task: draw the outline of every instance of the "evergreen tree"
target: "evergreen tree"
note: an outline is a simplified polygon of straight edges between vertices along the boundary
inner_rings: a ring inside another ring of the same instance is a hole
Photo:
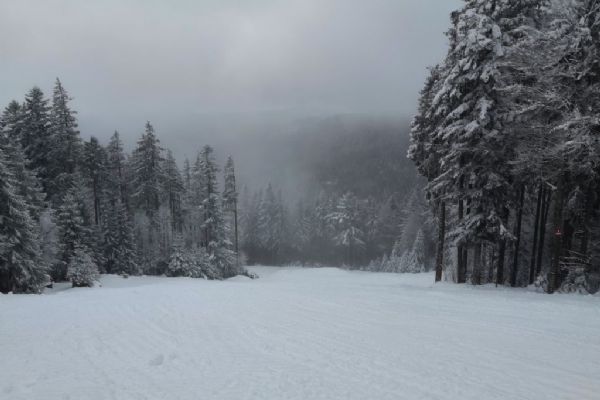
[[[236,256],[239,255],[239,246],[238,217],[238,195],[236,185],[235,169],[234,165],[233,158],[229,155],[224,170],[224,178],[223,205],[225,210],[232,214],[233,236],[234,249]]]
[[[181,235],[177,235],[173,243],[170,256],[169,263],[167,268],[166,275],[172,277],[185,276],[189,277],[192,275],[193,263],[190,259],[186,253]]]
[[[67,268],[66,278],[71,281],[73,287],[91,287],[98,278],[98,267],[90,255],[85,247],[80,246],[76,246],[71,257],[70,257]]]
[[[265,261],[274,264],[278,262],[282,246],[284,223],[283,211],[270,182],[266,189],[258,210],[258,231],[261,248],[265,251],[266,258]]]
[[[91,189],[94,214],[94,224],[99,226],[101,217],[101,206],[106,188],[107,174],[107,155],[106,151],[99,143],[97,138],[91,137],[89,141],[84,144],[83,160],[82,164],[83,173],[87,181],[88,185]]]
[[[171,219],[171,226],[175,232],[181,232],[183,223],[182,204],[182,199],[185,189],[182,177],[172,153],[169,149],[168,151],[164,166],[164,191],[168,206]]]
[[[131,164],[133,178],[131,184],[132,192],[131,196],[137,209],[142,211],[152,220],[160,206],[160,197],[162,185],[164,181],[164,175],[162,149],[159,145],[159,141],[154,132],[153,126],[148,121],[145,128],[145,132],[138,141],[138,144],[132,155]]]
[[[133,236],[133,229],[130,217],[125,206],[118,196],[105,205],[105,217],[103,220],[103,226],[105,270],[108,273],[135,275],[139,273],[139,269],[136,259],[136,255],[135,242]]]
[[[48,193],[49,186],[51,185],[49,168],[50,164],[50,151],[54,146],[51,133],[48,100],[44,98],[44,95],[40,88],[34,86],[26,96],[22,111],[22,123],[20,133],[21,144],[29,161],[29,167],[36,172],[41,181],[44,192]]]
[[[35,221],[39,221],[40,215],[45,205],[44,199],[46,197],[42,190],[41,185],[35,173],[28,168],[28,161],[19,141],[20,109],[18,103],[11,102],[0,119],[0,144],[4,150],[8,167],[10,171],[14,174],[15,182],[15,188],[18,194],[23,197],[27,204],[31,215]]]
[[[203,177],[205,198],[202,205],[203,215],[202,227],[204,234],[204,242],[206,247],[210,262],[216,269],[222,277],[226,277],[234,276],[238,274],[237,266],[235,262],[235,255],[230,249],[231,243],[227,240],[223,215],[221,205],[216,175],[218,171],[213,154],[213,149],[209,146],[205,146],[201,153],[201,160],[200,165]]]
[[[50,147],[48,151],[48,163],[47,167],[48,173],[48,182],[46,190],[49,197],[56,205],[59,201],[62,194],[69,189],[73,182],[74,175],[80,164],[82,156],[82,146],[81,139],[79,134],[77,121],[75,116],[76,112],[70,109],[69,102],[71,99],[57,77],[55,84],[49,122]]]
[[[118,193],[122,204],[129,210],[129,202],[127,190],[126,163],[126,159],[119,133],[115,131],[110,140],[106,150],[107,155],[108,191],[113,193]]]
[[[39,243],[39,228],[30,214],[30,208],[24,198],[17,193],[15,178],[9,167],[3,150],[0,149],[0,217],[2,221],[0,229],[0,292],[4,293],[11,292],[40,292],[48,280],[47,269],[42,261]]]
[[[59,207],[57,215],[57,222],[59,233],[59,246],[60,250],[58,263],[54,268],[52,274],[54,281],[64,281],[67,277],[67,269],[71,260],[75,253],[76,249],[86,247],[89,243],[92,235],[88,225],[85,220],[84,211],[85,206],[82,202],[82,198],[79,192],[80,187],[74,186],[64,195],[61,206]],[[89,247],[85,250],[89,253],[91,249]]]
[[[364,239],[364,232],[360,228],[358,201],[354,195],[350,193],[345,193],[339,200],[335,211],[327,216],[328,219],[334,228],[336,233],[334,240],[337,246],[345,250],[345,254],[344,261],[353,266],[357,265],[365,244]]]
[[[13,142],[21,144],[23,117],[23,109],[21,106],[16,100],[12,100],[4,110],[0,122],[0,128],[5,136]]]

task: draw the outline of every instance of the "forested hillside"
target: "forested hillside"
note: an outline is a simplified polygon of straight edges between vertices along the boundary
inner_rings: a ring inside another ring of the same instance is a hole
[[[242,190],[240,201],[241,215],[242,248],[250,263],[275,264],[297,262],[309,265],[325,264],[397,272],[426,270],[430,268],[431,229],[422,198],[422,185],[410,160],[406,158],[410,128],[407,122],[385,118],[371,118],[352,116],[340,116],[321,119],[311,119],[298,124],[297,133],[277,137],[275,144],[265,144],[276,153],[285,153],[285,163],[275,165],[274,176],[279,176],[279,168],[287,169],[280,189],[277,184],[269,184],[263,188]],[[294,196],[285,190],[290,182],[300,186],[295,189],[288,189]]]

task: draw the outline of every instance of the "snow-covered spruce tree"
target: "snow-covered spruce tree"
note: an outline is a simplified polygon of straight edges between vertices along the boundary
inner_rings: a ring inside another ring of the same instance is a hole
[[[22,116],[20,134],[21,144],[29,161],[29,167],[36,172],[41,181],[44,192],[48,192],[50,173],[49,169],[50,161],[50,151],[53,147],[50,123],[48,100],[44,96],[40,88],[34,86],[26,96],[22,111]]]
[[[153,126],[147,121],[145,128],[145,132],[138,141],[138,144],[131,157],[132,179],[131,185],[132,191],[131,195],[136,208],[144,212],[149,217],[154,216],[160,207],[160,196],[162,184],[164,181],[164,159],[162,155],[163,150],[159,145],[159,141],[155,134]]]
[[[48,172],[48,183],[46,189],[49,198],[55,205],[59,203],[61,197],[71,186],[73,182],[73,178],[81,162],[83,148],[74,111],[70,109],[69,102],[71,99],[57,77],[55,84],[49,118],[50,147],[48,150],[48,163],[46,167]]]
[[[145,132],[139,140],[130,160],[131,176],[131,193],[132,205],[136,211],[136,227],[137,249],[140,254],[140,260],[143,264],[143,268],[146,273],[152,274],[161,273],[158,268],[158,217],[162,189],[164,181],[164,175],[162,149],[159,145],[159,141],[154,132],[153,126],[147,121]]]
[[[118,191],[121,202],[129,210],[129,201],[127,189],[126,163],[126,159],[119,133],[116,130],[111,137],[108,145],[106,149],[107,157],[107,183],[110,191]]]
[[[0,119],[0,144],[5,152],[6,160],[9,169],[14,175],[16,192],[23,197],[29,207],[30,215],[38,222],[45,204],[45,194],[42,190],[41,184],[35,173],[28,168],[28,161],[19,139],[20,109],[17,102],[11,102],[2,115]]]
[[[128,213],[126,207],[122,202],[117,191],[111,200],[105,202],[104,211],[105,216],[102,221],[104,242],[103,244],[105,265],[104,263],[104,270],[108,273],[131,275],[135,275],[139,273],[139,268],[137,261],[135,243],[131,218]]]
[[[408,254],[408,259],[406,263],[409,272],[415,273],[424,272],[428,269],[427,266],[427,262],[425,254],[425,238],[422,229],[419,229],[416,235],[412,248]]]
[[[79,184],[70,188],[63,197],[59,208],[57,212],[57,223],[59,234],[59,259],[52,272],[52,276],[55,281],[62,281],[66,279],[67,267],[77,247],[85,247],[87,252],[91,255],[96,244],[94,235],[90,227],[89,218],[86,214],[86,206],[83,198],[81,194],[83,187]],[[80,182],[81,178],[76,180]]]
[[[77,244],[72,255],[68,260],[66,278],[71,282],[73,287],[89,287],[93,286],[99,275],[98,271],[98,267],[90,255],[88,249],[85,247]]]
[[[222,277],[226,278],[237,275],[239,272],[235,260],[235,253],[230,249],[231,245],[226,236],[225,224],[221,207],[221,201],[218,190],[217,175],[218,169],[214,160],[213,149],[209,146],[204,146],[201,153],[200,164],[203,178],[205,198],[202,205],[202,223],[201,227],[204,235],[204,246],[207,250],[210,262]]]
[[[444,263],[444,253],[446,249],[446,206],[443,187],[434,189],[430,183],[440,174],[440,160],[443,149],[440,145],[442,138],[436,134],[437,127],[445,113],[444,105],[436,100],[436,105],[439,109],[433,106],[436,95],[439,91],[448,68],[437,65],[430,69],[430,73],[420,94],[418,111],[412,122],[410,145],[408,151],[408,157],[416,164],[418,172],[426,178],[429,184],[426,191],[428,202],[437,221],[436,270],[435,282],[441,281]]]
[[[249,263],[253,264],[261,262],[261,251],[260,246],[259,215],[260,205],[262,202],[262,189],[254,193],[251,199],[246,187],[245,194],[242,198],[241,216],[240,220],[241,230],[241,247],[243,252],[247,255]]]
[[[258,210],[258,227],[260,246],[264,253],[263,260],[269,264],[275,264],[277,261],[277,257],[280,247],[281,233],[277,200],[271,184],[269,183],[266,189]]]
[[[42,260],[39,244],[39,226],[30,213],[30,207],[24,198],[17,193],[15,178],[9,167],[3,150],[0,148],[0,217],[2,221],[0,225],[0,292],[5,293],[12,292],[39,293],[48,281],[47,269]]]
[[[350,266],[356,266],[360,260],[361,254],[364,248],[364,233],[360,228],[360,224],[359,217],[360,213],[357,198],[351,193],[346,193],[338,201],[335,211],[328,215],[327,218],[333,226],[336,233],[334,239],[336,245],[343,250],[343,262]]]
[[[224,188],[222,196],[224,210],[231,215],[229,227],[229,230],[232,234],[233,249],[236,255],[236,260],[239,260],[238,256],[239,254],[239,243],[238,220],[238,196],[236,184],[235,168],[233,158],[229,155],[224,170]],[[239,261],[237,263],[239,266]]]
[[[193,262],[188,255],[184,247],[184,240],[181,234],[175,236],[171,249],[171,253],[166,272],[166,276],[174,277],[185,276],[190,277],[193,269]]]
[[[185,192],[183,201],[185,213],[185,220],[183,226],[185,233],[186,244],[189,246],[205,246],[204,239],[201,227],[203,219],[202,210],[202,203],[206,197],[204,180],[202,168],[202,159],[201,152],[198,152],[192,166],[188,160],[187,167],[184,164],[184,178]]]
[[[94,221],[95,225],[99,225],[101,221],[101,205],[104,199],[107,182],[107,155],[106,151],[99,143],[97,138],[91,137],[89,141],[84,143],[82,162],[82,173],[86,181],[87,186],[90,187],[92,199],[94,215]]]
[[[168,149],[166,158],[164,162],[164,196],[169,209],[169,213],[171,218],[171,223],[172,229],[176,232],[182,232],[183,221],[182,204],[185,189],[182,177],[172,152]]]
[[[3,111],[2,116],[0,120],[0,128],[5,136],[10,139],[14,142],[21,144],[21,132],[23,121],[23,108],[16,100],[12,100]]]

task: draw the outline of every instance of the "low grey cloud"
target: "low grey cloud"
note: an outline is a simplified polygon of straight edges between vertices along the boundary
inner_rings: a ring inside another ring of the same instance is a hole
[[[0,100],[21,99],[26,91],[36,83],[49,93],[55,77],[59,76],[74,98],[74,107],[79,111],[82,133],[105,137],[114,129],[120,129],[126,137],[136,136],[147,119],[157,121],[163,131],[171,132],[177,123],[222,115],[271,115],[281,113],[300,115],[351,113],[408,115],[413,112],[417,96],[428,66],[438,61],[445,51],[446,41],[443,32],[447,29],[449,12],[461,4],[454,0],[199,0],[155,1],[129,0],[81,1],[64,0],[23,0],[0,3]]]

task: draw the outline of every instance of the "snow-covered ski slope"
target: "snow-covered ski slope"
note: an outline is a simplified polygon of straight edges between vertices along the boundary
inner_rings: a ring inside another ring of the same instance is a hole
[[[240,277],[224,282],[171,278],[134,277],[127,279],[111,276],[102,278],[103,288],[58,290],[41,296],[0,295],[0,399],[55,400],[118,399],[194,399],[303,399],[411,399],[509,400],[600,399],[600,296],[546,295],[520,290],[445,284],[433,286],[431,274],[409,275],[378,274],[327,269],[264,268],[253,269],[262,277],[253,281]]]

